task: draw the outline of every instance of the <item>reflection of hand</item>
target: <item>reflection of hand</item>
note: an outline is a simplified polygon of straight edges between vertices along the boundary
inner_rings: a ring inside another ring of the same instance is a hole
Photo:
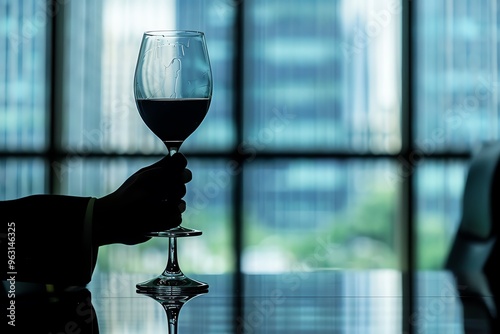
[[[93,235],[98,246],[114,243],[137,244],[151,239],[143,235],[147,232],[163,230],[177,226],[181,223],[181,214],[185,209],[185,203],[182,199],[186,192],[185,183],[189,182],[192,176],[190,170],[186,168],[188,162],[181,153],[176,153],[138,171],[131,176],[114,192],[95,201],[93,220]]]

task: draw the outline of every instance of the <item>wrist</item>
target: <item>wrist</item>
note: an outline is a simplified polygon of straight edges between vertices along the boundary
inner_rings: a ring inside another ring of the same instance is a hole
[[[108,232],[106,227],[106,223],[109,218],[106,213],[109,212],[107,196],[95,199],[93,207],[92,224],[92,236],[94,243],[100,246],[110,244],[109,240]]]

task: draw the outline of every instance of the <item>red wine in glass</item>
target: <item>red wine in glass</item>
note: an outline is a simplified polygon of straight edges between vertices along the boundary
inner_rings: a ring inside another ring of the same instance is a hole
[[[178,149],[185,139],[195,131],[202,122],[208,111],[211,100],[208,98],[181,98],[179,99],[159,98],[157,99],[139,99],[136,101],[139,112],[143,120],[153,133],[161,139],[166,145],[168,149],[174,148]]]

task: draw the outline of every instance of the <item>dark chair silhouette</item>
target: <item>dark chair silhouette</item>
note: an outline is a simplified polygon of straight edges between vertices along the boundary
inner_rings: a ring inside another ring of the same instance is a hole
[[[500,220],[500,141],[484,145],[473,157],[470,163],[462,199],[462,212],[461,221],[445,265],[446,269],[450,270],[455,276],[458,284],[464,288],[460,291],[464,305],[464,313],[471,311],[470,305],[475,305],[473,311],[477,311],[478,300],[481,299],[485,312],[491,317],[495,328],[497,323],[498,297],[498,290],[499,284],[497,271],[499,256],[498,227]]]

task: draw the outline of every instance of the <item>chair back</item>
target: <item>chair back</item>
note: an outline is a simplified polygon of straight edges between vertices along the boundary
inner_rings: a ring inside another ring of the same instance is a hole
[[[500,142],[485,144],[473,157],[470,164],[463,194],[461,221],[446,263],[445,267],[455,272],[482,272],[493,251],[497,239],[500,214]]]

